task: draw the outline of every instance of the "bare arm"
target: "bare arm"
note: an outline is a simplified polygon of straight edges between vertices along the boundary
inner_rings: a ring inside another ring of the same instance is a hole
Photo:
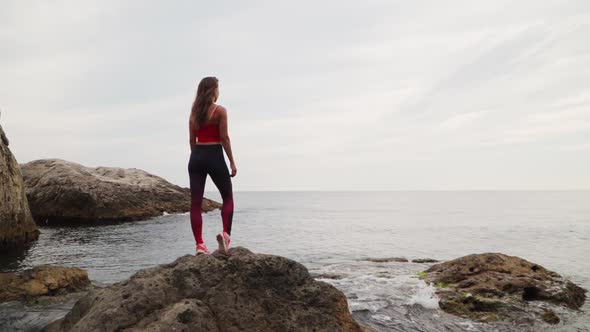
[[[223,147],[227,155],[230,162],[231,174],[232,177],[236,175],[237,170],[233,156],[232,152],[230,139],[228,131],[228,118],[226,109],[220,106],[220,120],[219,124],[220,134],[220,139]]]
[[[189,119],[189,144],[192,152],[193,147],[196,145],[196,131],[193,125]]]

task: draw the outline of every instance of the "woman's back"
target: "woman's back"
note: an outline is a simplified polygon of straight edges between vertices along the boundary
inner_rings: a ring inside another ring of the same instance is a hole
[[[204,124],[200,125],[196,130],[197,142],[202,143],[207,143],[220,142],[219,116],[217,116],[216,111],[219,105],[215,105],[212,111],[208,115]]]

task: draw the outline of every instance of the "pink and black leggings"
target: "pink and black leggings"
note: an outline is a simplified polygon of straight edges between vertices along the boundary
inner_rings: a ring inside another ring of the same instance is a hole
[[[188,165],[188,170],[190,179],[191,199],[191,204],[190,217],[192,230],[197,244],[203,243],[202,234],[202,217],[201,210],[206,178],[209,175],[220,192],[223,202],[221,213],[224,231],[231,235],[231,231],[234,207],[231,178],[224,157],[222,144],[213,144],[211,145],[196,145],[193,147]]]

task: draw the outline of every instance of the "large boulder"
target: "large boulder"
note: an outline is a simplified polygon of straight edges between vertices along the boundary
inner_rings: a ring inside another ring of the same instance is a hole
[[[34,219],[40,223],[60,223],[110,221],[125,221],[142,220],[161,215],[165,212],[172,213],[181,213],[189,211],[191,203],[190,190],[171,184],[162,178],[138,169],[128,169],[108,167],[89,168],[76,163],[58,159],[45,159],[34,161],[21,165],[26,188],[26,193]],[[220,204],[205,198],[202,203],[202,211],[209,211],[218,208]]]
[[[18,164],[11,152],[8,146],[9,142],[1,126],[0,127],[0,251],[24,245],[38,238],[39,231],[33,220],[25,194],[25,189],[21,172]]]
[[[578,309],[584,304],[586,297],[586,290],[565,279],[555,272],[548,270],[541,266],[517,257],[496,253],[468,255],[457,259],[434,265],[422,274],[424,280],[433,284],[437,287],[437,294],[440,298],[439,305],[444,311],[461,316],[485,322],[501,320],[513,321],[519,323],[533,323],[539,319],[552,324],[559,322],[559,318],[552,309],[561,308]]]
[[[253,253],[246,249],[239,247],[230,250],[230,255],[186,255],[169,264],[139,271],[126,281],[101,289],[93,289],[85,297],[81,298],[66,316],[48,326],[47,331],[225,331],[362,331],[352,317],[344,294],[329,284],[314,280],[304,266],[292,260],[278,256]]]
[[[72,292],[77,292],[86,290],[90,283],[87,272],[81,269],[58,266],[43,265],[30,269],[19,272],[10,272],[0,273],[0,303],[12,301],[23,301],[30,302],[42,296],[57,296]]]

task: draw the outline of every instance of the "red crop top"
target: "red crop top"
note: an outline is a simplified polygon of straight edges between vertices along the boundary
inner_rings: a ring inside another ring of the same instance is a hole
[[[210,124],[205,124],[201,126],[196,130],[197,142],[204,143],[215,142],[219,142],[220,140],[219,123],[208,123]],[[213,118],[213,115],[216,110],[218,106],[217,104],[215,108],[211,113],[209,119]]]

